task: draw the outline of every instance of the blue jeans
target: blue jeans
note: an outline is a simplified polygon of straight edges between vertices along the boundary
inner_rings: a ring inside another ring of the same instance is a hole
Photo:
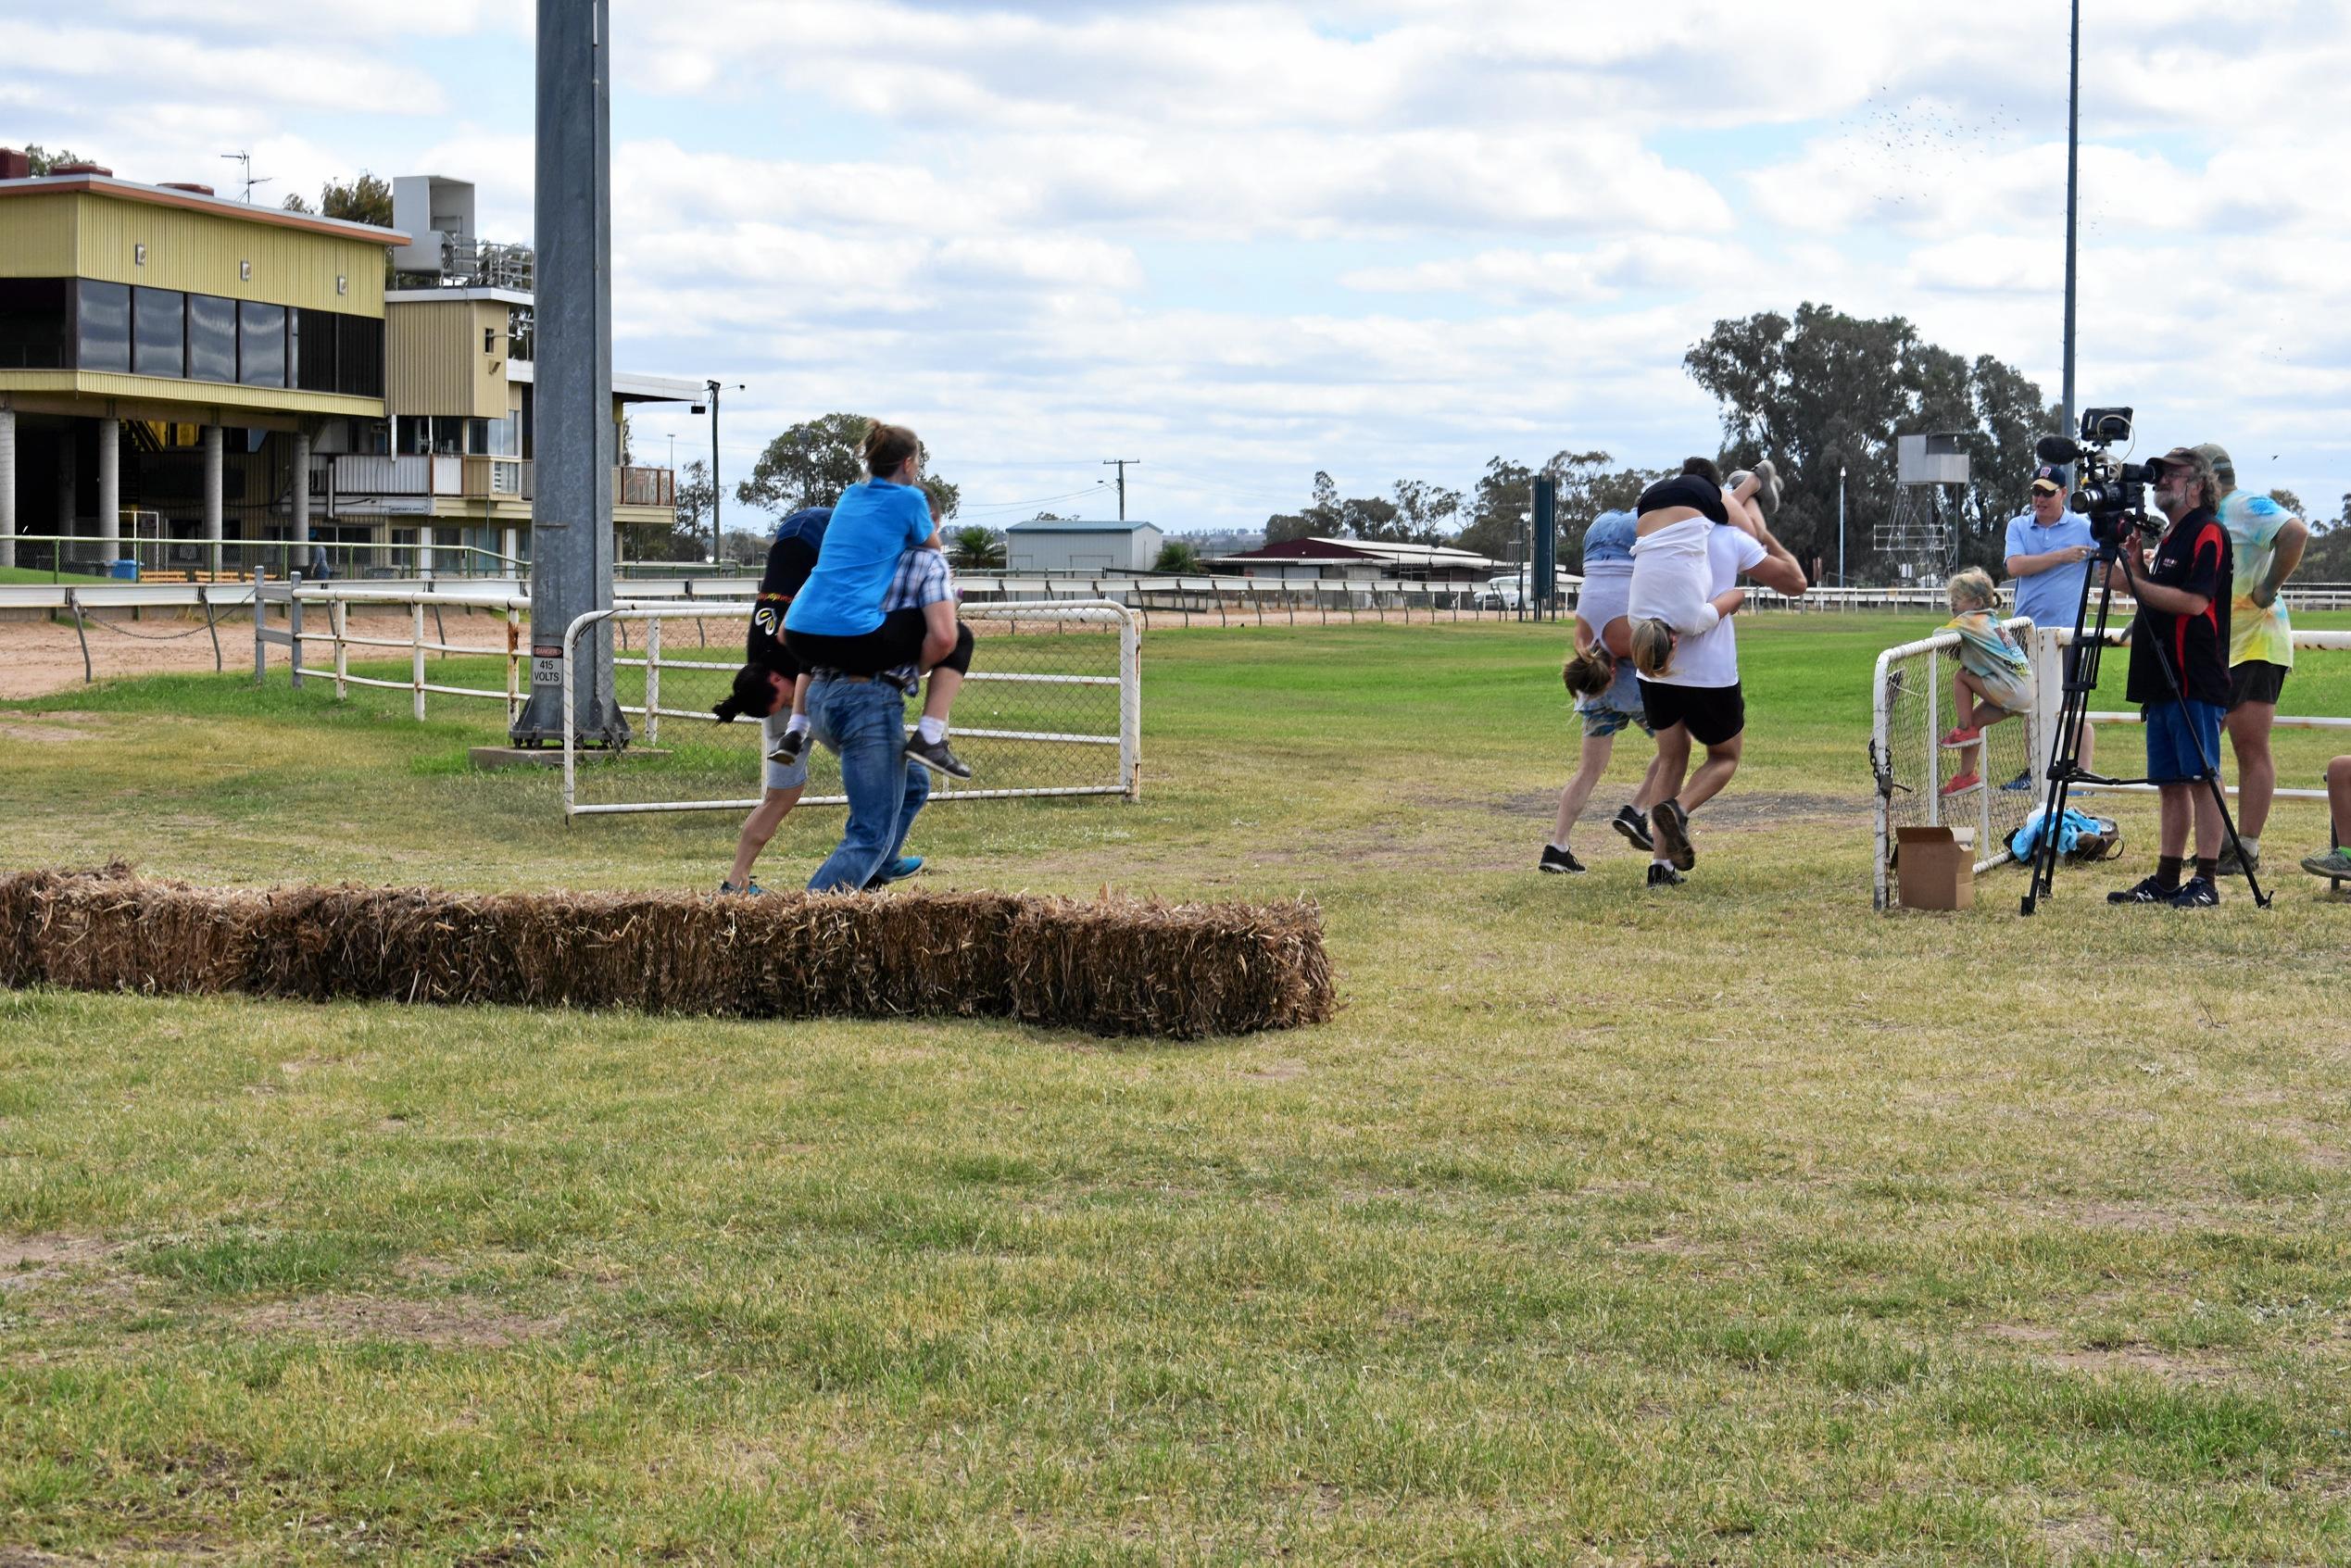
[[[807,884],[811,892],[837,888],[861,889],[896,856],[930,790],[928,771],[904,758],[904,696],[898,688],[879,680],[861,682],[821,679],[813,683],[807,700],[811,730],[816,739],[838,755],[849,815],[843,839]]]

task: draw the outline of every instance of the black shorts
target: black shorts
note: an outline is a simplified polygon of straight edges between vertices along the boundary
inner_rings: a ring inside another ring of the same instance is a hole
[[[2248,660],[2232,667],[2227,709],[2230,712],[2248,702],[2276,705],[2290,668],[2263,660]]]
[[[1686,725],[1693,741],[1710,746],[1725,744],[1744,732],[1743,693],[1741,684],[1719,687],[1701,687],[1655,683],[1644,678],[1639,681],[1647,720],[1653,730],[1662,732],[1678,724]]]

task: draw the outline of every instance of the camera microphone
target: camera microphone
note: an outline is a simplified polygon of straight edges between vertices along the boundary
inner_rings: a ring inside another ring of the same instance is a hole
[[[2076,442],[2061,434],[2046,434],[2037,439],[2034,449],[2036,456],[2043,464],[2070,465],[2080,460],[2082,456],[2081,448]]]

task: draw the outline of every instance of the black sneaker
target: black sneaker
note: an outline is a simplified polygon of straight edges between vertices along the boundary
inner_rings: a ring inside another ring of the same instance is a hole
[[[1688,879],[1672,866],[1653,861],[1648,869],[1646,884],[1649,889],[1683,886]]]
[[[786,732],[775,747],[768,755],[768,760],[783,765],[788,766],[796,762],[806,749],[811,732],[807,730]]]
[[[2030,769],[2022,771],[2001,786],[2002,791],[2007,793],[2018,793],[2028,792],[2033,788],[2033,781]]]
[[[1650,823],[1653,835],[1655,851],[1661,851],[1676,869],[1686,872],[1694,866],[1694,850],[1689,839],[1687,814],[1676,800],[1668,799],[1651,809]]]
[[[2182,883],[2175,894],[2168,900],[2171,907],[2181,909],[2197,909],[2216,907],[2220,902],[2215,882],[2201,876],[2194,876]]]
[[[1569,850],[1547,845],[1542,849],[1539,861],[1539,871],[1546,873],[1582,874],[1588,870]]]
[[[2240,857],[2238,844],[2233,843],[2224,846],[2217,862],[2216,875],[2222,877],[2244,877],[2249,872],[2258,874],[2260,861],[2258,849],[2252,849]]]
[[[1635,847],[1645,853],[1653,853],[1654,845],[1647,822],[1641,813],[1631,805],[1625,805],[1611,821],[1611,825]]]
[[[2150,905],[2169,903],[2181,889],[2176,885],[2165,885],[2153,874],[2131,888],[2108,893],[2106,901],[2111,905]]]
[[[934,771],[959,779],[969,779],[973,771],[953,753],[943,737],[936,742],[925,742],[917,734],[909,737],[906,743],[906,756]]]

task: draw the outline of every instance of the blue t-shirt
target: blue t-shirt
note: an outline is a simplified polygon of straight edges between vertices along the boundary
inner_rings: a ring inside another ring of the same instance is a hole
[[[2076,564],[2055,567],[2038,573],[2016,579],[2016,615],[2030,619],[2036,629],[2072,628],[2090,565],[2088,558]],[[2053,524],[2042,525],[2029,510],[2008,523],[2004,558],[2044,554],[2075,546],[2095,547],[2088,518],[2068,510]]]
[[[785,623],[788,632],[852,637],[874,631],[885,618],[881,604],[903,552],[927,539],[933,530],[926,495],[922,488],[872,479],[845,490],[833,510],[815,567],[789,607]]]

